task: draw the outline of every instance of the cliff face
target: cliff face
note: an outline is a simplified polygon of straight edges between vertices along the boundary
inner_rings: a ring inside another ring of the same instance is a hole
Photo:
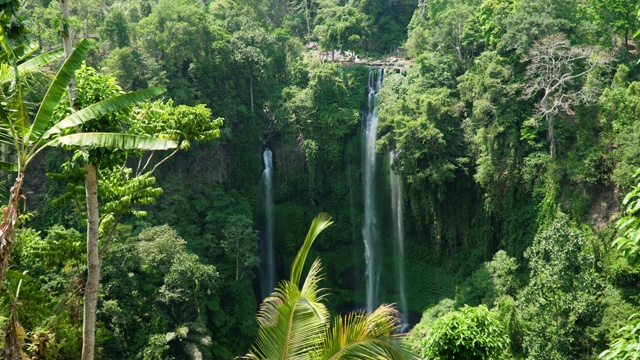
[[[228,181],[228,172],[229,160],[227,148],[214,141],[194,145],[192,149],[180,152],[166,164],[162,166],[161,174],[169,174],[187,179],[203,184],[219,184]],[[162,175],[158,175],[160,182]]]

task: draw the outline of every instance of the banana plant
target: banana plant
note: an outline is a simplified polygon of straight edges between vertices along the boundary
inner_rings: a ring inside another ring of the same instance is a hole
[[[328,310],[322,302],[324,295],[318,284],[322,277],[320,260],[316,259],[312,264],[306,277],[300,287],[304,265],[310,249],[316,237],[334,221],[326,214],[320,214],[313,221],[303,244],[292,266],[290,280],[283,280],[272,294],[263,301],[257,318],[259,325],[258,336],[252,350],[243,358],[255,360],[327,360],[331,359],[368,360],[398,360],[415,358],[403,344],[401,336],[394,334],[400,326],[399,315],[392,305],[382,305],[372,313],[357,312],[335,318],[331,327]]]
[[[4,91],[0,100],[0,143],[12,149],[14,162],[0,162],[0,169],[16,171],[17,175],[14,184],[10,190],[8,205],[3,211],[0,226],[0,284],[14,240],[14,230],[19,214],[19,201],[24,198],[22,187],[27,167],[39,153],[48,147],[62,145],[117,147],[123,149],[162,150],[177,147],[177,142],[145,136],[114,133],[80,133],[61,135],[65,130],[154,97],[164,92],[164,87],[156,87],[115,96],[83,108],[54,123],[54,112],[75,72],[81,65],[89,48],[89,42],[85,40],[81,41],[60,68],[51,83],[37,111],[32,119],[23,95],[23,75],[40,67],[59,57],[63,53],[58,50],[44,54],[27,61],[23,61],[24,57],[33,52],[28,46],[18,47],[14,50],[10,45],[6,34],[0,26],[0,47],[5,51],[0,57],[0,81]]]

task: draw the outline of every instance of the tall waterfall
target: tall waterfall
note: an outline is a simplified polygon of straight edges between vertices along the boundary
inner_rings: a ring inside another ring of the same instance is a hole
[[[393,229],[395,244],[395,255],[397,271],[397,280],[399,296],[399,306],[403,316],[403,331],[408,327],[408,305],[406,291],[406,285],[404,263],[404,239],[403,206],[403,194],[402,183],[399,175],[393,171],[392,166],[396,156],[395,150],[389,153],[389,174],[391,193],[391,207],[393,219]]]
[[[274,220],[273,209],[273,168],[272,153],[270,149],[265,148],[263,152],[263,157],[264,169],[262,175],[262,180],[264,199],[264,209],[263,230],[261,238],[261,265],[260,278],[262,298],[266,298],[274,289],[276,284],[275,271],[275,259],[273,237],[273,224]]]
[[[376,221],[375,174],[376,161],[375,144],[377,132],[378,115],[377,112],[377,97],[383,78],[383,69],[378,69],[376,77],[374,70],[370,70],[367,90],[368,102],[368,106],[363,115],[364,135],[363,177],[364,185],[364,225],[362,231],[365,249],[366,273],[366,302],[367,312],[372,312],[377,305],[378,299],[380,277],[379,272],[380,265],[379,254],[379,244]]]

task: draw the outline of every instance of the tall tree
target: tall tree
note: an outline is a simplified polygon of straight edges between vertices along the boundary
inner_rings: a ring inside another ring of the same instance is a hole
[[[14,71],[11,76],[13,77],[13,91],[6,96],[7,106],[0,111],[0,142],[11,147],[14,151],[15,162],[3,163],[3,168],[17,170],[17,177],[10,192],[7,209],[2,213],[3,219],[0,225],[0,280],[5,269],[14,239],[14,227],[18,219],[19,212],[18,207],[19,203],[24,197],[22,187],[27,167],[36,156],[47,147],[70,143],[79,139],[86,144],[102,142],[100,134],[66,135],[55,138],[64,131],[77,125],[108,113],[121,109],[159,94],[164,90],[160,87],[117,96],[82,109],[54,123],[52,119],[52,115],[75,71],[81,64],[90,44],[86,41],[81,41],[62,66],[53,80],[32,122],[23,95],[22,72],[15,53],[9,44],[4,30],[0,35],[0,42]],[[166,148],[167,145],[176,145],[159,139],[129,135],[116,136],[126,145],[130,147],[142,146],[154,149]],[[51,53],[34,61],[24,63],[22,69],[51,61],[48,57],[55,54]]]
[[[229,218],[223,232],[226,239],[221,241],[221,244],[227,254],[235,263],[235,280],[237,281],[244,276],[245,270],[259,264],[259,258],[255,255],[258,251],[258,245],[259,237],[257,231],[253,229],[253,222],[247,217],[243,215],[236,215]]]
[[[234,59],[243,67],[249,80],[250,106],[251,113],[254,113],[254,93],[255,83],[265,72],[264,70],[269,61],[269,56],[267,47],[272,46],[276,39],[260,26],[248,18],[244,18],[240,29],[233,34],[231,38]]]
[[[101,117],[78,126],[79,133],[69,136],[68,145],[81,146],[80,155],[73,158],[84,159],[87,216],[93,213],[97,218],[87,224],[87,249],[88,263],[87,286],[85,290],[85,319],[83,349],[87,359],[91,359],[91,346],[95,347],[95,320],[100,276],[101,258],[111,241],[115,228],[124,214],[134,212],[133,207],[136,203],[148,201],[159,194],[147,188],[156,180],[150,176],[153,171],[180,150],[188,148],[191,141],[208,140],[219,136],[220,119],[212,120],[210,111],[202,105],[194,107],[182,106],[173,107],[172,102],[164,103],[146,104],[145,109],[136,112],[129,109]],[[92,68],[83,67],[79,70],[77,98],[75,102],[80,106],[89,106],[94,103],[123,93],[122,89],[117,85],[114,78],[100,74]],[[153,154],[147,156],[144,164],[141,157],[135,177],[131,178],[132,169],[122,169],[118,165],[126,163],[127,149],[144,150],[163,150],[169,147],[176,147],[174,151],[150,167]],[[114,167],[119,186],[112,182],[107,193],[119,194],[122,199],[112,199],[108,205],[109,212],[102,217],[99,216],[98,188],[101,170],[111,171]],[[150,133],[166,139],[168,146],[161,148],[131,148],[117,135],[134,136],[125,132]],[[83,134],[94,134],[101,137],[96,141],[82,141]],[[58,110],[58,115],[65,116],[70,112],[63,98],[63,105]],[[98,241],[101,232],[104,236],[104,243],[101,248]],[[137,114],[136,121],[130,120]]]
[[[352,52],[352,58],[354,58],[356,53],[364,50],[364,45],[369,33],[369,17],[355,7],[351,6],[339,6],[330,2],[326,2],[319,8],[317,21],[320,23],[317,29],[321,38],[321,46],[325,49],[333,52],[336,50]]]
[[[580,45],[571,45],[568,39],[562,34],[557,34],[545,38],[533,45],[528,55],[523,61],[529,63],[526,70],[526,81],[522,84],[523,98],[529,99],[536,97],[536,106],[535,113],[536,117],[544,119],[547,123],[551,160],[555,159],[557,150],[555,132],[555,121],[559,115],[570,116],[574,114],[575,107],[581,104],[589,104],[597,100],[598,92],[596,87],[585,83],[586,77],[601,65],[609,61],[608,57],[599,53],[595,47]],[[542,95],[539,99],[538,94]]]
[[[615,42],[614,35],[618,34],[622,34],[625,48],[629,51],[629,39],[633,31],[637,30],[638,22],[638,0],[596,0],[588,2],[594,15],[600,22],[602,26],[611,29],[612,34],[612,43]]]

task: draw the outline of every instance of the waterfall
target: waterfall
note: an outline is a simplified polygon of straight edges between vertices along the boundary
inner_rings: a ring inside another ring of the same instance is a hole
[[[366,307],[368,312],[372,312],[377,305],[379,288],[379,250],[376,219],[375,178],[376,155],[375,150],[375,144],[377,132],[378,115],[377,112],[377,98],[383,77],[383,69],[378,69],[377,76],[374,75],[374,70],[370,70],[367,90],[368,106],[363,115],[364,135],[363,177],[364,185],[364,223],[362,232],[365,249],[366,273]]]
[[[392,166],[396,156],[396,152],[392,150],[389,154],[389,174],[391,193],[391,206],[393,221],[393,231],[395,243],[395,253],[399,298],[399,306],[403,316],[402,324],[403,324],[401,331],[407,330],[409,324],[408,319],[408,304],[406,292],[406,287],[404,263],[404,234],[403,211],[403,200],[402,183],[399,175],[393,171]]]
[[[275,259],[273,237],[273,180],[273,170],[272,153],[270,149],[265,148],[263,152],[263,157],[264,169],[262,175],[262,180],[264,199],[263,198],[264,213],[263,226],[261,240],[261,258],[260,279],[262,298],[269,296],[274,289],[276,284],[275,271]]]

